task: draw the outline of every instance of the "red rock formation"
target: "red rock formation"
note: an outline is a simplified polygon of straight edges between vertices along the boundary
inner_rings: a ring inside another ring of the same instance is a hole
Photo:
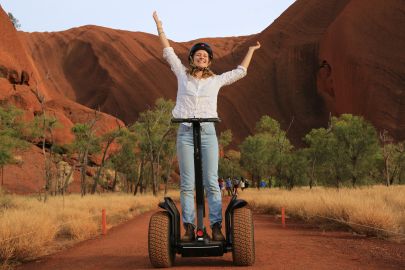
[[[250,45],[259,40],[263,46],[255,54],[246,78],[230,86],[222,88],[219,99],[220,130],[231,128],[234,135],[234,146],[240,143],[245,137],[253,132],[255,124],[263,114],[267,114],[278,120],[286,130],[289,126],[288,135],[296,145],[302,144],[301,138],[311,129],[326,125],[330,114],[352,113],[362,115],[380,129],[387,129],[398,140],[405,140],[405,52],[405,37],[402,30],[405,26],[405,6],[402,0],[298,0],[268,27],[258,34],[242,37],[202,39],[212,45],[215,56],[213,70],[220,73],[236,67],[241,61]],[[140,113],[154,104],[155,100],[160,97],[175,99],[176,91],[176,80],[169,67],[162,57],[162,49],[156,35],[118,30],[95,26],[85,26],[61,32],[43,33],[32,33],[16,32],[4,12],[0,10],[0,65],[20,71],[25,69],[31,77],[30,87],[18,84],[14,90],[6,80],[0,77],[0,99],[16,103],[31,113],[38,111],[39,104],[29,92],[36,85],[47,98],[47,106],[67,128],[57,136],[70,141],[69,129],[73,123],[84,121],[92,111],[87,108],[99,109],[128,123],[134,122]],[[170,42],[186,65],[188,49],[197,40],[183,43]],[[107,130],[115,125],[115,118],[105,115],[101,124]]]
[[[24,38],[24,34],[16,31],[5,12],[0,7],[0,64],[2,71],[2,76],[0,76],[0,104],[12,104],[24,110],[27,121],[32,120],[34,116],[42,113],[41,105],[35,93],[40,93],[44,98],[44,103],[47,115],[53,116],[57,118],[61,128],[54,129],[54,142],[61,145],[71,142],[73,139],[73,135],[71,131],[72,126],[76,123],[89,121],[95,115],[93,110],[65,97],[63,90],[54,86],[57,85],[47,69],[42,66],[47,63],[33,59],[31,50],[27,50],[28,44]],[[4,176],[5,186],[8,190],[19,193],[32,192],[38,191],[44,184],[43,166],[44,160],[41,152],[34,147],[29,150],[21,154],[22,160],[20,166],[12,165],[6,167]],[[102,134],[114,128],[118,125],[123,125],[123,122],[105,113],[100,113],[99,120],[96,125],[97,133]],[[10,70],[14,70],[17,75],[12,78],[10,76]],[[48,50],[48,54],[55,50]],[[3,76],[6,70],[7,76]]]
[[[349,3],[336,18],[328,28],[320,43],[319,59],[327,61],[330,70],[328,76],[322,68],[318,77],[318,90],[324,97],[328,104],[328,108],[336,114],[349,113],[363,116],[381,129],[387,129],[396,139],[405,140],[405,31],[405,1],[356,0]]]
[[[17,33],[5,12],[0,9],[0,36],[2,41],[0,44],[0,65],[10,70],[15,70],[20,74],[25,73],[30,74],[30,85],[25,84],[12,86],[7,82],[6,78],[0,78],[0,101],[13,104],[22,109],[25,110],[27,119],[32,119],[34,115],[41,113],[41,105],[34,92],[40,93],[44,97],[45,105],[48,114],[56,117],[62,125],[62,129],[56,130],[56,142],[60,144],[68,143],[73,139],[73,135],[70,130],[74,123],[88,121],[91,116],[94,115],[93,110],[77,103],[72,99],[66,98],[64,89],[69,90],[67,86],[60,84],[56,80],[62,81],[65,76],[62,69],[63,77],[53,76],[54,70],[50,71],[46,61],[33,58],[31,50],[25,49],[31,44],[23,38],[28,34],[22,33]],[[102,116],[98,124],[98,128],[99,132],[105,132],[117,126],[115,118],[101,112]],[[58,46],[51,49],[43,43],[41,48],[47,49],[47,58],[51,59],[50,61],[64,57],[63,53],[57,50]],[[17,76],[17,83],[20,83],[20,76]],[[52,56],[52,53],[61,53],[56,56]],[[60,66],[59,68],[55,68],[55,72],[61,70]],[[36,46],[41,46],[40,39],[39,42]],[[122,125],[122,121],[117,121]]]

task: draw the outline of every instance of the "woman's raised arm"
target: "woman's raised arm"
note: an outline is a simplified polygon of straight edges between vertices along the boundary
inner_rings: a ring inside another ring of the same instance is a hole
[[[170,45],[168,39],[167,39],[162,27],[162,23],[159,19],[156,11],[153,12],[153,17],[155,21],[158,33],[161,43],[163,47],[163,48],[170,47]]]
[[[257,40],[257,44],[253,46],[250,46],[247,53],[245,57],[240,65],[246,68],[247,69],[249,65],[253,55],[254,51],[260,48],[261,46],[259,42]]]

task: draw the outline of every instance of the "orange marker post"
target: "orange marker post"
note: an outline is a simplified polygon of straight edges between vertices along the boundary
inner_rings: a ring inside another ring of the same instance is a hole
[[[104,209],[102,209],[102,235],[106,235],[106,210]]]
[[[284,229],[286,225],[285,222],[285,209],[283,206],[281,209],[281,216],[282,226]]]

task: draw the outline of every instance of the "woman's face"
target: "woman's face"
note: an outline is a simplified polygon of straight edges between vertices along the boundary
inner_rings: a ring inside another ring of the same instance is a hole
[[[210,63],[209,54],[204,50],[200,50],[196,51],[193,57],[193,61],[196,66],[202,68],[208,67]]]

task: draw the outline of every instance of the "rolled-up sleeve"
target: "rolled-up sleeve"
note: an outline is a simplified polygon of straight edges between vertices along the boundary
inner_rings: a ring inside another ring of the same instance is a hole
[[[247,69],[244,67],[240,65],[235,69],[224,73],[220,75],[219,74],[219,78],[221,86],[229,85],[244,77],[247,73]]]
[[[172,70],[176,75],[177,76],[179,76],[185,73],[186,69],[182,63],[181,62],[181,61],[175,53],[173,48],[171,47],[167,47],[163,49],[163,57],[169,64]]]

